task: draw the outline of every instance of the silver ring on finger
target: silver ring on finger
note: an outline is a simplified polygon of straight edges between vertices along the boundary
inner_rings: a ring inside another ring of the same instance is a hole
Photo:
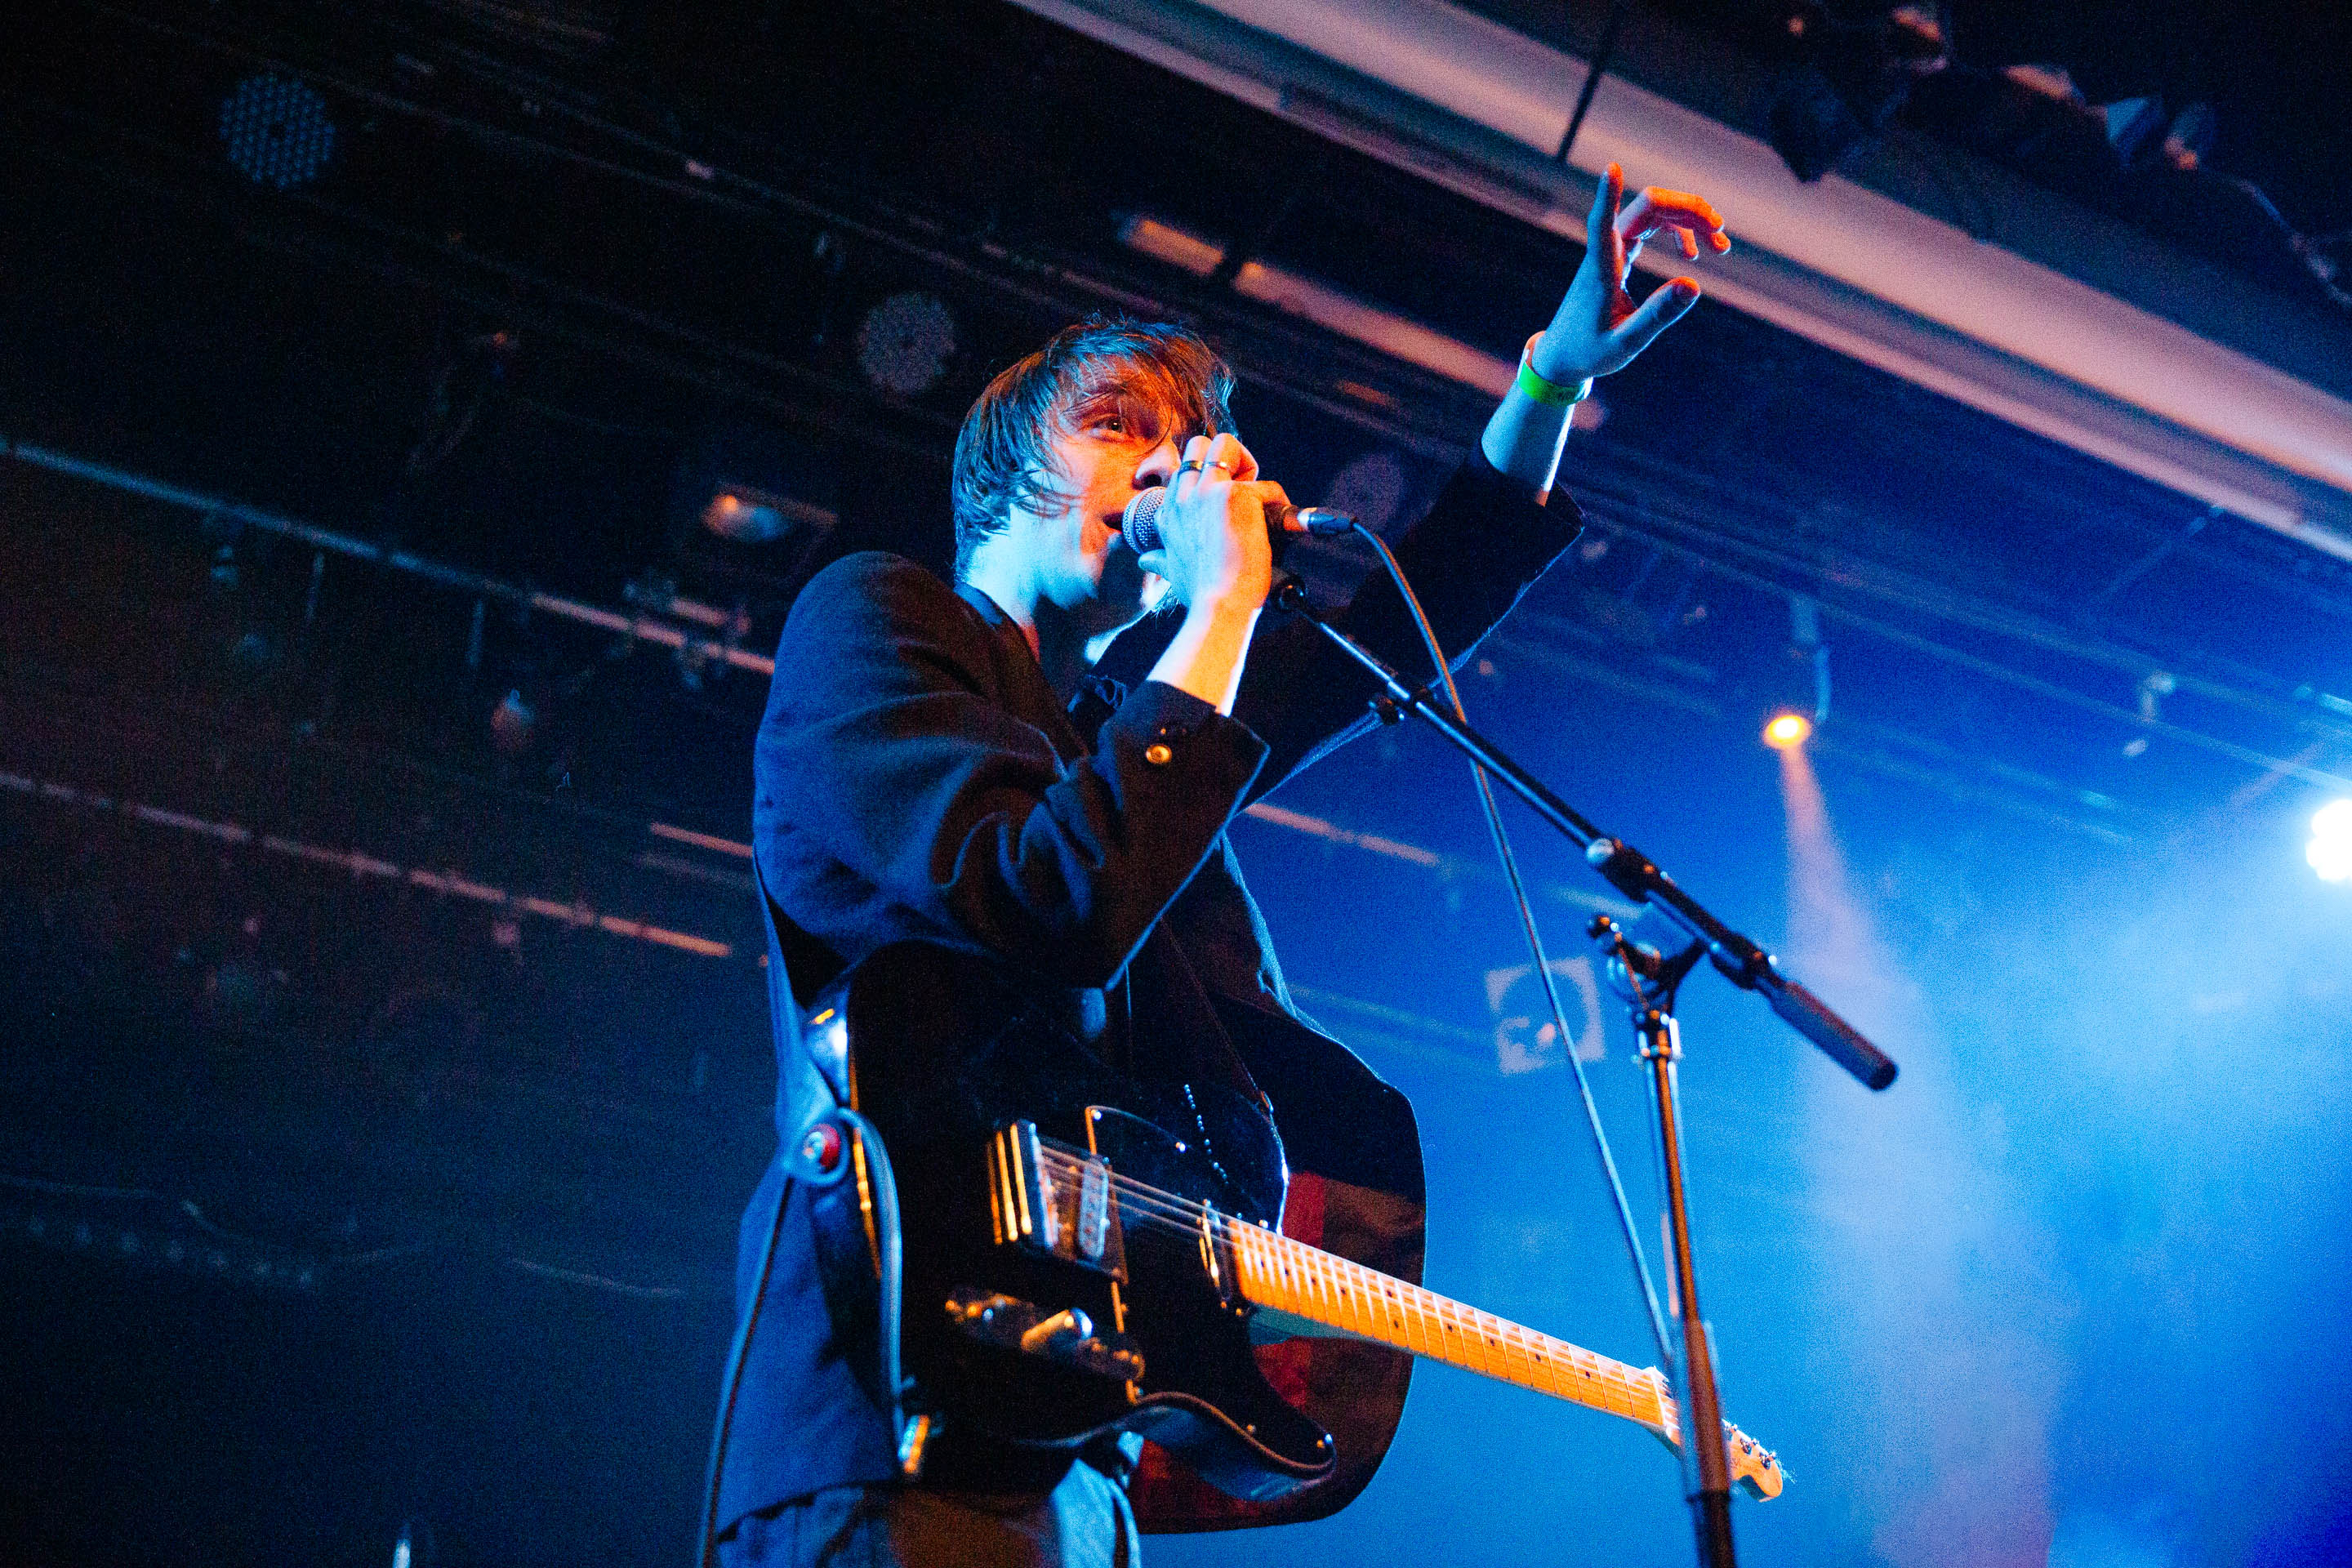
[[[1209,465],[1198,459],[1187,458],[1179,463],[1175,472],[1180,475],[1189,472],[1202,472]]]
[[[1211,460],[1203,464],[1203,468],[1223,469],[1230,475],[1237,471],[1234,465],[1223,460]]]

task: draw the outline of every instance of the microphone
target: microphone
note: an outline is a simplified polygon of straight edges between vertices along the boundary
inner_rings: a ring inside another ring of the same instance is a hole
[[[1356,521],[1349,513],[1325,507],[1298,508],[1286,501],[1269,501],[1264,506],[1269,532],[1277,550],[1286,542],[1286,536],[1300,531],[1320,536],[1339,535],[1349,531]],[[1140,492],[1123,509],[1121,531],[1129,546],[1139,554],[1160,548],[1162,542],[1156,517],[1169,497],[1166,486],[1154,486]]]

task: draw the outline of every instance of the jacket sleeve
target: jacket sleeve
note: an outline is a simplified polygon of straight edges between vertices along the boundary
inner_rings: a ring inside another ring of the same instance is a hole
[[[1456,669],[1580,531],[1581,515],[1566,495],[1555,491],[1549,505],[1538,504],[1523,485],[1497,472],[1475,448],[1432,508],[1392,548],[1431,621],[1440,645]],[[1268,758],[1249,795],[1254,799],[1373,724],[1368,705],[1379,689],[1372,679],[1304,619],[1270,611],[1250,652],[1234,715],[1267,742]],[[1384,568],[1377,565],[1348,605],[1328,618],[1416,685],[1434,676],[1416,626]]]
[[[1142,682],[1100,726],[1093,755],[1065,764],[1045,733],[1004,703],[992,631],[934,574],[901,558],[872,553],[845,558],[810,582],[788,619],[758,745],[754,839],[771,875],[815,855],[858,885],[803,922],[826,941],[873,934],[874,919],[887,911],[894,930],[992,953],[1063,985],[1098,987],[1112,982],[1214,844],[1262,764],[1265,746],[1244,726],[1164,683]],[[829,915],[861,930],[825,931]]]

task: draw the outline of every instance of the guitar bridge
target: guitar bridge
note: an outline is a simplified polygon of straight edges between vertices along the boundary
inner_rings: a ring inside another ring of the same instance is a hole
[[[988,1160],[994,1235],[999,1245],[1017,1245],[1103,1274],[1123,1283],[1128,1279],[1122,1233],[1108,1162],[1098,1154],[1041,1138],[1032,1121],[1008,1123],[990,1140]]]

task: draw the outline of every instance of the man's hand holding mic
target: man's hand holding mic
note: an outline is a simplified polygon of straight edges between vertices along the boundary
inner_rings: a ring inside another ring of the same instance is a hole
[[[1165,579],[1177,600],[1192,611],[1225,606],[1256,610],[1271,589],[1273,564],[1267,506],[1286,507],[1286,499],[1279,484],[1259,480],[1257,461],[1234,435],[1191,437],[1167,485],[1141,492],[1127,510],[1123,531],[1144,570]]]
[[[1230,715],[1252,632],[1273,584],[1273,550],[1266,520],[1268,506],[1287,506],[1280,485],[1257,479],[1257,462],[1233,435],[1222,434],[1190,438],[1158,504],[1150,511],[1157,545],[1140,552],[1141,568],[1164,579],[1186,613],[1176,636],[1150,677],[1185,690]]]
[[[1328,507],[1297,507],[1277,494],[1261,497],[1262,507],[1278,565],[1286,535],[1309,533],[1323,537],[1349,532],[1357,526],[1353,515]],[[1169,499],[1169,489],[1161,484],[1142,490],[1125,507],[1119,531],[1130,548],[1140,557],[1160,548],[1159,513]]]

